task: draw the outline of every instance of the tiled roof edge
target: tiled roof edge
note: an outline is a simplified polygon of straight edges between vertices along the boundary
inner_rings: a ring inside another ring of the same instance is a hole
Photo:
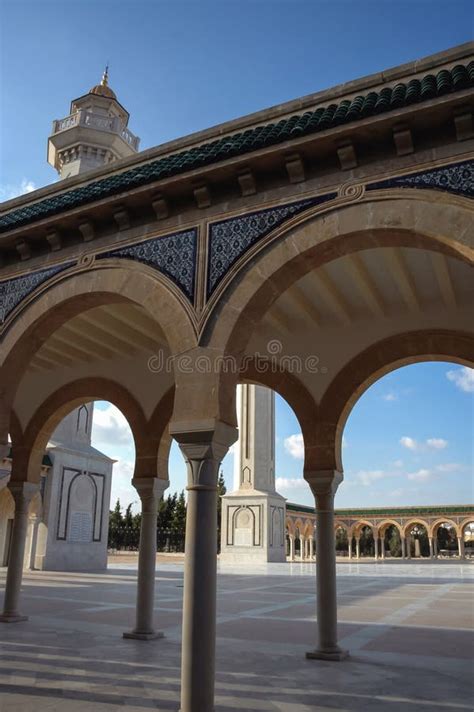
[[[345,100],[283,119],[218,138],[214,140],[137,166],[123,172],[99,179],[90,183],[10,211],[0,216],[0,232],[6,232],[11,228],[31,223],[38,219],[57,214],[65,210],[111,196],[129,188],[135,188],[163,179],[216,163],[225,159],[242,155],[296,138],[357,121],[363,118],[380,114],[474,87],[474,60],[465,65],[457,64],[451,70],[440,69],[436,75],[428,74],[420,79],[412,79],[408,82],[359,95],[350,100]]]

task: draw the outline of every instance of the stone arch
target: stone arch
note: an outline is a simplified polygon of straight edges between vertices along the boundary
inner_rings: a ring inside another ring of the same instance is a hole
[[[468,365],[474,363],[474,336],[463,332],[440,330],[427,330],[400,334],[384,339],[364,350],[353,359],[337,374],[328,387],[319,406],[320,419],[316,426],[321,444],[320,458],[325,464],[326,469],[336,469],[342,471],[342,437],[345,424],[352,409],[359,398],[372,384],[391,371],[403,366],[423,361],[443,360]],[[325,462],[325,457],[332,455],[333,459]]]
[[[196,333],[189,309],[167,284],[150,269],[132,262],[126,265],[117,261],[105,261],[96,269],[66,274],[60,281],[56,280],[30,301],[8,328],[3,338],[1,369],[7,388],[0,403],[0,412],[12,402],[20,380],[33,354],[62,324],[85,310],[107,304],[120,303],[131,303],[142,307],[164,333],[171,354],[175,355],[196,345]]]
[[[436,251],[472,263],[472,254],[469,245],[472,216],[468,200],[446,194],[414,191],[392,191],[390,197],[372,195],[350,205],[340,205],[324,210],[310,210],[288,222],[285,227],[277,230],[248,251],[242,261],[230,271],[235,278],[229,283],[226,296],[212,306],[212,316],[203,328],[201,341],[215,348],[223,348],[225,353],[242,355],[249,340],[264,314],[278,297],[291,285],[310,271],[343,255],[375,247],[409,247]],[[224,420],[232,423],[232,414],[227,414],[228,403],[222,397],[219,404]]]
[[[452,520],[448,518],[439,518],[434,522],[432,522],[430,526],[427,530],[428,535],[432,537],[436,536],[439,528],[442,524],[446,523],[450,524],[456,533],[457,536],[460,536],[459,531],[459,526]]]
[[[402,532],[403,530],[401,525],[396,521],[392,519],[387,519],[377,524],[376,523],[377,534],[379,538],[383,536],[388,528],[391,526],[395,526],[398,531],[399,535],[402,536]]]
[[[353,524],[353,530],[354,536],[358,536],[364,527],[369,527],[373,533],[377,530],[376,526],[374,523],[367,520],[359,520]]]
[[[458,525],[457,532],[458,532],[458,536],[464,536],[465,528],[468,524],[474,524],[474,514],[473,516],[464,520]]]
[[[141,408],[130,393],[121,385],[109,379],[97,378],[87,378],[74,381],[59,389],[45,400],[38,408],[26,426],[22,440],[13,447],[12,472],[12,479],[21,480],[38,481],[42,458],[49,438],[56,427],[69,412],[83,403],[98,400],[106,400],[116,405],[128,421],[135,442],[136,460],[134,476],[143,476],[141,466],[143,461],[140,455],[147,447],[146,437],[147,433],[147,424]]]
[[[289,535],[294,536],[295,534],[295,525],[292,519],[293,518],[291,518],[287,516],[285,522],[286,533]]]
[[[424,527],[427,534],[429,537],[430,528],[429,524],[424,519],[420,518],[414,517],[404,524],[402,529],[404,537],[409,533],[409,529],[417,525],[421,525]]]

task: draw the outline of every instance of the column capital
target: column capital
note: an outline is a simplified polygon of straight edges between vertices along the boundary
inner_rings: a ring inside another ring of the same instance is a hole
[[[160,498],[169,486],[169,480],[163,479],[156,477],[141,477],[137,478],[133,478],[131,482],[141,498],[146,497],[151,497],[151,496]]]
[[[343,480],[343,473],[337,470],[304,471],[304,478],[308,483],[314,495],[314,496],[323,495],[335,495],[336,492],[339,485]]]
[[[209,420],[175,423],[170,426],[170,432],[177,442],[188,464],[188,488],[217,489],[217,470],[230,445],[237,441],[238,433],[237,427],[213,419]]]
[[[39,490],[40,486],[39,483],[13,481],[9,481],[7,486],[15,502],[16,511],[26,511],[32,499]]]

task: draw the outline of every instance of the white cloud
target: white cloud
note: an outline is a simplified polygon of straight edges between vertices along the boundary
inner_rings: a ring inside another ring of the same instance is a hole
[[[448,441],[442,438],[429,438],[423,443],[419,442],[413,438],[408,436],[403,436],[399,441],[402,446],[412,451],[437,450],[445,449],[448,445]]]
[[[119,409],[112,404],[108,404],[105,409],[94,408],[92,435],[92,440],[94,445],[100,449],[100,445],[125,445],[134,448],[133,437],[128,422]]]
[[[429,449],[433,449],[437,450],[444,449],[447,447],[448,443],[445,439],[439,438],[429,438],[431,439],[427,439],[426,444]]]
[[[451,370],[446,373],[448,380],[452,381],[462,391],[468,393],[474,393],[474,369],[464,366],[455,370]]]
[[[394,464],[394,467],[400,468],[404,466],[403,460],[399,459],[395,461],[394,460],[393,466]]]
[[[277,492],[281,492],[293,490],[301,489],[309,487],[308,483],[302,478],[290,478],[276,477],[276,488]]]
[[[403,436],[399,441],[402,446],[406,448],[411,450],[415,450],[418,449],[418,445],[417,441],[412,438],[408,436]]]
[[[19,184],[0,184],[0,201],[6,201],[16,197],[36,190],[36,185],[30,180],[23,178]]]
[[[138,493],[131,483],[134,470],[134,463],[130,461],[124,460],[116,457],[117,461],[114,465],[113,469],[110,506],[113,510],[118,498],[123,512],[129,504],[132,504],[132,511],[136,512],[140,511],[139,498]]]
[[[304,460],[304,446],[303,437],[301,433],[297,434],[294,434],[284,439],[284,444],[285,450],[294,458]]]
[[[406,474],[409,480],[425,482],[430,481],[433,477],[433,473],[431,470],[423,468],[415,472]]]
[[[395,392],[391,391],[392,392],[387,393],[382,396],[383,400],[387,402],[393,402],[398,400],[398,396]]]
[[[440,472],[446,473],[453,472],[458,472],[466,469],[464,465],[460,463],[443,463],[445,464],[440,464],[436,466],[436,470]]]
[[[381,470],[362,470],[358,472],[357,471],[356,476],[357,480],[361,485],[366,486],[370,486],[374,482],[383,478],[388,474]]]

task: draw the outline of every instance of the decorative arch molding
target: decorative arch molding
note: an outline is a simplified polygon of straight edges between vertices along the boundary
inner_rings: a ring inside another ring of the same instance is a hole
[[[308,209],[271,232],[246,251],[229,270],[204,311],[201,326],[201,342],[217,345],[225,344],[225,353],[243,353],[254,328],[275,300],[291,285],[309,272],[339,257],[363,250],[378,247],[408,247],[441,252],[448,256],[472,263],[473,259],[469,239],[472,222],[472,201],[464,197],[427,190],[405,188],[361,193],[356,200],[347,197]],[[225,299],[218,298],[225,289],[228,293]]]
[[[403,528],[399,523],[392,519],[388,519],[381,522],[377,522],[376,526],[379,536],[384,535],[386,531],[389,527],[394,526],[397,530],[400,536],[402,536]]]
[[[474,335],[468,333],[444,330],[428,330],[400,334],[381,340],[359,354],[342,369],[330,383],[319,405],[320,418],[316,428],[319,436],[321,461],[326,463],[326,469],[336,469],[342,471],[342,436],[345,424],[352,409],[359,398],[373,383],[388,373],[400,367],[422,361],[451,361],[464,365],[468,365],[474,363]]]
[[[428,536],[430,536],[430,526],[424,519],[420,518],[413,518],[403,524],[403,534],[406,538],[407,532],[408,534],[410,529],[417,525],[420,525],[424,527]]]
[[[129,244],[123,244],[111,250],[89,251],[76,260],[71,260],[11,277],[0,281],[0,333],[6,330],[8,326],[29,303],[57,282],[83,271],[102,267],[102,259],[126,269],[134,264],[140,264],[149,274],[162,281],[189,307],[194,306],[197,259],[197,227]]]
[[[18,384],[32,356],[54,331],[67,321],[87,309],[113,303],[132,303],[143,308],[162,330],[173,355],[192,348],[196,342],[195,330],[192,321],[182,303],[163,281],[150,276],[142,266],[131,263],[126,267],[108,264],[99,269],[73,274],[63,281],[55,284],[28,305],[4,335],[2,347],[2,373],[8,386],[4,397],[7,404],[12,402]]]
[[[436,536],[439,529],[441,525],[446,523],[450,525],[455,531],[457,536],[459,535],[459,527],[452,519],[446,518],[440,518],[433,522],[432,522],[427,532],[431,536]]]
[[[469,524],[474,524],[474,516],[470,518],[468,518],[460,522],[458,526],[458,533],[459,537],[464,535],[465,527]]]
[[[375,522],[371,522],[368,520],[359,520],[353,524],[353,532],[355,537],[359,536],[363,528],[368,527],[371,531],[375,539],[375,534],[377,530],[377,526]]]
[[[147,423],[140,406],[129,392],[120,384],[108,379],[98,378],[87,378],[74,381],[62,387],[48,397],[37,409],[24,429],[23,438],[14,450],[12,462],[12,479],[19,480],[38,481],[41,463],[49,438],[64,417],[83,403],[98,400],[106,400],[112,403],[123,413],[131,429],[135,445],[136,457],[135,476],[143,476],[139,470],[140,453],[147,445]]]

